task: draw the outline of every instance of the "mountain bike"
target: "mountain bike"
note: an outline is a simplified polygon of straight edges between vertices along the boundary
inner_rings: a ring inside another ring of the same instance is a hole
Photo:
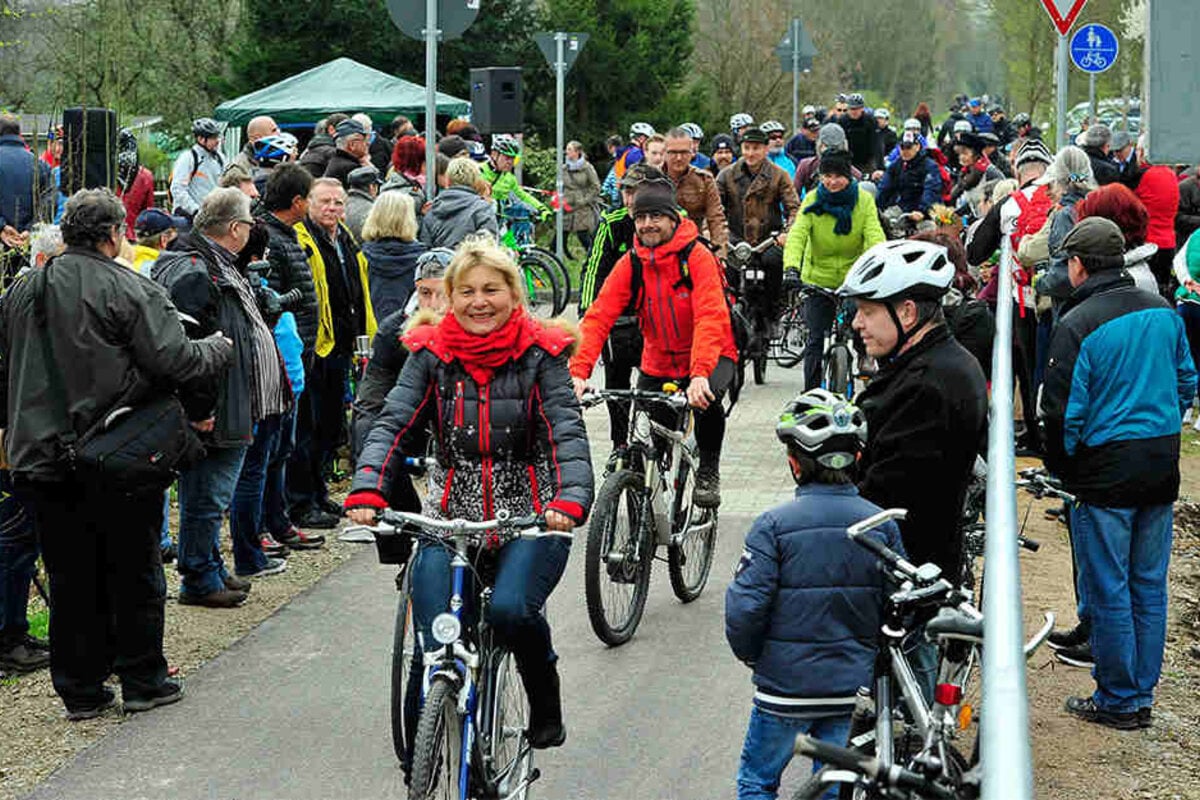
[[[848,537],[877,556],[890,581],[899,587],[886,597],[874,672],[873,690],[860,689],[846,749],[799,735],[795,752],[828,764],[797,791],[793,800],[807,800],[821,796],[833,783],[839,785],[839,800],[867,800],[873,798],[976,798],[979,782],[977,739],[968,760],[954,744],[976,717],[975,709],[965,702],[983,642],[983,615],[972,603],[971,591],[954,586],[933,563],[915,566],[867,533],[891,520],[905,519],[906,510],[889,508],[847,528]],[[926,703],[905,647],[917,613],[934,609],[937,613],[925,625],[925,636],[939,645],[940,656],[933,704]],[[1025,646],[1026,659],[1036,651],[1053,629],[1054,615],[1046,612],[1044,625]]]
[[[534,238],[535,220],[530,209],[522,203],[509,202],[498,213],[498,219],[501,225],[500,243],[511,251],[524,279],[530,310],[537,316],[548,317],[561,314],[568,302],[571,290],[569,276],[564,266],[552,252],[536,245]]]
[[[630,440],[627,447],[614,453],[611,472],[606,476],[593,506],[585,557],[585,591],[588,614],[593,631],[607,645],[620,646],[632,637],[642,617],[648,591],[652,561],[658,546],[666,546],[669,577],[674,594],[684,604],[699,598],[710,575],[718,525],[717,509],[695,506],[692,497],[700,458],[692,429],[692,414],[685,395],[668,382],[661,392],[641,390],[605,390],[585,393],[581,401],[586,408],[610,400],[630,401]],[[650,407],[662,407],[672,424],[663,424],[652,418]]]
[[[532,749],[527,738],[528,707],[514,658],[495,638],[487,622],[497,550],[516,538],[573,537],[570,533],[545,531],[541,517],[515,518],[500,510],[495,519],[478,522],[436,519],[413,513],[383,510],[380,525],[351,527],[373,532],[384,564],[402,537],[413,537],[424,547],[444,547],[451,551],[452,591],[445,610],[431,621],[432,643],[418,633],[413,647],[410,593],[404,592],[397,616],[393,662],[393,737],[397,736],[396,714],[403,716],[403,701],[415,692],[415,687],[404,688],[404,673],[414,657],[423,668],[418,721],[414,730],[401,732],[400,741],[412,749],[409,800],[466,800],[483,797],[525,800],[529,786],[541,776],[532,763]],[[463,612],[470,579],[478,593],[471,607],[477,610],[469,617]]]
[[[771,322],[768,312],[770,299],[767,295],[766,282],[766,272],[762,263],[762,254],[775,244],[775,234],[771,234],[753,248],[749,243],[742,241],[730,246],[727,258],[727,266],[736,278],[737,300],[732,313],[740,313],[747,323],[746,328],[749,332],[749,339],[745,350],[739,353],[740,361],[748,361],[752,366],[754,382],[758,385],[763,384],[771,348]]]

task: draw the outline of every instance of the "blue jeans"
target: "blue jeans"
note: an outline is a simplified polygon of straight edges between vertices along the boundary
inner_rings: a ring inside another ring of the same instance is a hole
[[[754,707],[751,714],[737,776],[737,800],[775,800],[783,772],[792,759],[796,736],[803,733],[822,741],[841,746],[846,746],[851,724],[851,715],[816,718],[796,718],[780,716]],[[836,785],[824,794],[825,800],[837,798],[838,790]],[[821,768],[820,762],[813,760],[813,773]]]
[[[170,488],[168,487],[163,494],[163,509],[162,513],[163,517],[160,533],[160,548],[165,551],[172,543],[170,536],[169,525],[170,495]]]
[[[1160,676],[1166,635],[1167,577],[1172,537],[1173,507],[1169,504],[1130,508],[1108,508],[1078,502],[1072,512],[1072,535],[1079,571],[1080,602],[1086,606],[1091,623],[1090,642],[1095,663],[1093,674],[1097,687],[1092,699],[1100,709],[1115,712],[1129,712],[1153,705],[1153,692]]]
[[[182,593],[200,596],[225,589],[223,577],[228,575],[220,554],[219,543],[224,512],[230,507],[247,446],[229,448],[210,448],[204,459],[180,475],[178,485],[180,512],[178,568],[182,576]]]
[[[230,518],[230,528],[235,568],[237,575],[247,575],[255,573],[267,566],[267,559],[262,550],[260,536],[262,530],[263,500],[270,454],[276,449],[276,442],[280,434],[280,415],[272,415],[262,420],[257,424],[253,441],[247,450],[235,488]]]
[[[27,610],[30,585],[36,570],[36,563],[39,551],[32,518],[21,501],[13,492],[11,473],[4,469],[0,474],[0,648],[7,642],[20,642],[28,632]]]
[[[542,611],[547,599],[561,578],[568,559],[570,543],[560,537],[510,541],[499,552],[488,621],[503,643],[514,655],[523,672],[526,665],[544,664],[556,660],[551,643],[551,631]],[[448,609],[452,590],[451,555],[443,546],[421,544],[413,561],[412,590],[413,609],[418,635],[431,642],[430,626],[434,617]],[[464,617],[470,619],[476,612],[476,594],[469,579],[464,589]]]
[[[295,445],[296,435],[296,403],[292,409],[280,416],[279,434],[275,439],[269,456],[262,499],[262,529],[277,537],[286,534],[292,526],[287,509],[287,466]]]

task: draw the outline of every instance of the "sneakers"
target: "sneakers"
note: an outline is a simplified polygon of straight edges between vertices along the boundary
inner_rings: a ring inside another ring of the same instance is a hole
[[[1047,638],[1047,645],[1055,651],[1074,647],[1087,646],[1089,642],[1089,629],[1081,623],[1069,630],[1052,632]]]
[[[720,480],[717,468],[709,466],[701,466],[697,471],[695,485],[693,493],[693,502],[699,507],[716,508],[721,504],[720,491]]]
[[[287,569],[287,561],[281,558],[274,558],[268,557],[264,566],[260,569],[251,573],[241,573],[239,577],[250,579],[260,578],[281,573]]]
[[[276,537],[278,541],[293,550],[309,550],[318,549],[324,546],[326,539],[324,535],[308,533],[293,525],[287,532]],[[336,524],[329,527],[336,527]]]
[[[248,599],[248,594],[244,591],[239,591],[228,589],[225,589],[202,595],[197,595],[181,592],[178,597],[179,605],[198,606],[213,608],[233,608],[241,605]]]
[[[1094,665],[1094,661],[1089,644],[1079,645],[1080,646],[1062,648],[1055,651],[1054,655],[1057,660],[1068,665],[1083,668],[1091,669]]]
[[[1141,711],[1125,712],[1106,711],[1097,706],[1092,698],[1068,697],[1065,702],[1065,710],[1070,714],[1086,721],[1125,731],[1135,730],[1144,726],[1140,724]]]
[[[172,680],[167,680],[151,694],[143,697],[134,697],[124,696],[122,705],[125,713],[136,713],[148,711],[158,707],[175,703],[183,698],[183,688],[181,684]]]
[[[162,563],[165,565],[173,563],[176,559],[178,554],[177,548],[175,544],[171,544],[161,549],[161,553]]]
[[[1136,712],[1138,725],[1140,728],[1147,729],[1152,727],[1152,709],[1149,705],[1145,707],[1141,708]]]
[[[108,687],[102,687],[102,700],[96,705],[73,708],[67,706],[66,718],[71,721],[81,721],[96,718],[115,706],[115,694]]]
[[[41,642],[31,637],[26,637],[0,649],[0,671],[7,673],[28,673],[48,667],[50,663],[50,655],[47,649],[43,649],[35,644]]]
[[[262,552],[269,557],[281,558],[285,557],[290,553],[290,549],[285,545],[278,541],[268,532],[263,532],[260,536],[260,543]]]
[[[248,593],[251,591],[252,585],[250,581],[243,577],[237,577],[231,574],[226,573],[222,577],[223,584],[227,590]]]
[[[307,529],[333,529],[337,527],[340,517],[324,511],[314,508],[295,521],[296,526]],[[293,546],[285,538],[277,537],[281,542]]]

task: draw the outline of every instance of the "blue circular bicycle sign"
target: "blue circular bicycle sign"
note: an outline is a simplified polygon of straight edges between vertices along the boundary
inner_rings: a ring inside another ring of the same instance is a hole
[[[1074,64],[1081,70],[1088,73],[1102,73],[1109,69],[1116,60],[1119,50],[1119,44],[1116,35],[1104,25],[1089,23],[1079,28],[1072,37],[1069,45],[1071,58]]]

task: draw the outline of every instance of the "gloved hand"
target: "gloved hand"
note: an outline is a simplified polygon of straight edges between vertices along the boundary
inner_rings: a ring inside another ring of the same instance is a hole
[[[801,288],[801,280],[799,270],[785,268],[783,273],[782,288],[786,291],[794,291]]]
[[[545,223],[551,220],[553,216],[553,212],[549,209],[544,209],[539,217],[539,222]]]

